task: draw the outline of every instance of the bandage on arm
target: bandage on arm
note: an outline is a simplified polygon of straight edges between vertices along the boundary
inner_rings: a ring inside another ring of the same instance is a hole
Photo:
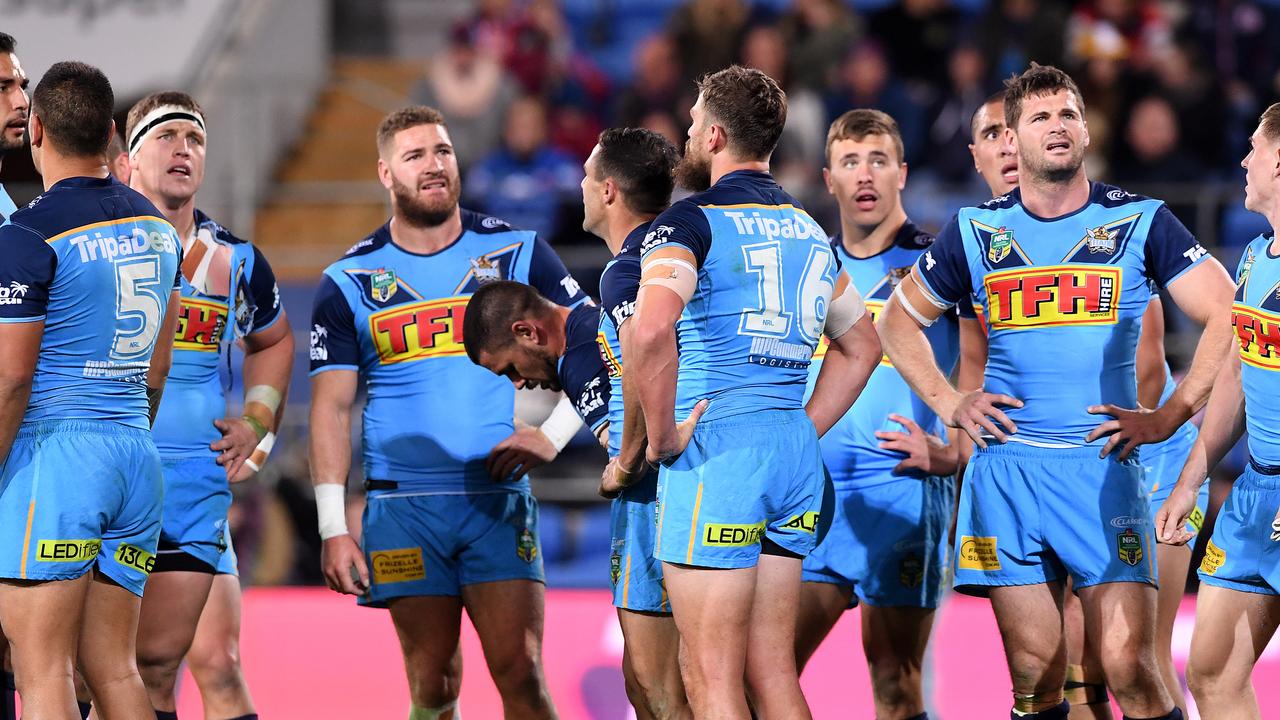
[[[562,394],[560,400],[545,421],[538,428],[555,447],[558,453],[566,446],[582,426],[583,422],[570,399]]]
[[[846,333],[860,319],[866,314],[866,306],[859,292],[851,284],[847,284],[842,292],[833,297],[829,306],[824,330],[824,334],[830,339],[837,339]]]
[[[642,288],[650,286],[660,286],[668,288],[678,296],[686,305],[692,297],[697,285],[697,271],[689,261],[679,257],[663,256],[646,262],[640,286]]]

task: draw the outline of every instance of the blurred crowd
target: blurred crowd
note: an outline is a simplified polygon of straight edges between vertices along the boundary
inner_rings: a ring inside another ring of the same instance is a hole
[[[789,95],[789,119],[773,166],[786,188],[826,212],[819,172],[827,125],[852,106],[888,111],[901,125],[913,180],[959,186],[977,183],[967,149],[970,114],[1004,79],[1033,60],[1069,69],[1083,89],[1092,139],[1090,175],[1126,185],[1229,179],[1244,152],[1249,130],[1261,110],[1280,92],[1280,3],[1243,0],[1031,0],[856,2],[845,0],[657,0],[645,3],[643,16],[624,2],[482,0],[472,16],[451,27],[444,50],[431,59],[412,99],[439,107],[449,119],[459,155],[468,170],[465,185],[468,203],[564,243],[582,239],[574,219],[580,166],[601,128],[637,124],[660,131],[682,146],[697,76],[735,62],[762,69],[782,82]]]

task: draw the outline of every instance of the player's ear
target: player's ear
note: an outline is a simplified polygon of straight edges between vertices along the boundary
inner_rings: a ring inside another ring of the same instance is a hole
[[[603,201],[606,206],[611,204],[618,199],[619,190],[614,180],[610,177],[606,177],[602,185],[602,197]]]
[[[377,167],[379,180],[384,187],[389,190],[393,184],[390,168],[386,161],[379,156]]]
[[[537,333],[537,328],[533,323],[525,319],[518,319],[513,322],[511,326],[512,333],[518,342],[521,341],[527,342],[536,339]]]
[[[900,175],[898,183],[898,190],[902,191],[905,187],[908,175],[908,165],[905,161],[900,164]]]
[[[822,171],[824,183],[830,195],[836,195],[836,191],[831,179],[831,171],[829,167],[823,167]]]
[[[32,113],[29,119],[29,129],[30,143],[32,147],[41,147],[43,143],[43,124],[39,115]]]

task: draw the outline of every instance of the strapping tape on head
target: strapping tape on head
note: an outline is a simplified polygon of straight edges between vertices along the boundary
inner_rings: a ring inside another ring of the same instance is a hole
[[[207,134],[203,116],[198,112],[190,108],[176,105],[163,105],[152,110],[137,123],[128,141],[128,154],[130,158],[134,157],[145,139],[158,127],[168,122],[180,120],[194,123],[202,132]]]

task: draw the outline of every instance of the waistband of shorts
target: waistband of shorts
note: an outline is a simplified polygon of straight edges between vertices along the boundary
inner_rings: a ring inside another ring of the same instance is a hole
[[[1098,455],[1101,449],[1102,444],[1073,447],[1041,447],[1018,442],[1007,442],[1002,444],[989,439],[987,449],[977,448],[976,453],[1002,457],[1008,457],[1038,460],[1062,460],[1079,462],[1088,460],[1099,461]],[[1107,459],[1113,459],[1117,456],[1113,452]]]
[[[23,423],[20,427],[16,436],[17,439],[31,439],[67,433],[143,437],[151,438],[150,430],[131,426],[112,421],[102,420],[70,419],[72,420],[45,420]]]
[[[700,420],[696,427],[700,429],[720,429],[738,427],[778,426],[796,423],[802,420],[808,421],[807,413],[801,408],[794,409],[773,409],[744,412],[726,417],[709,420]]]
[[[377,479],[365,479],[362,484],[369,499],[439,495],[484,495],[513,493],[518,494],[532,494],[527,483],[492,483],[486,486],[453,487],[433,487],[412,483],[401,483],[396,481]]]
[[[1252,456],[1249,456],[1249,467],[1258,474],[1264,476],[1280,476],[1280,466],[1262,463]]]
[[[1251,462],[1245,469],[1240,478],[1239,483],[1248,486],[1263,490],[1280,490],[1280,474],[1267,474],[1259,471]],[[1275,466],[1262,466],[1275,468]]]

